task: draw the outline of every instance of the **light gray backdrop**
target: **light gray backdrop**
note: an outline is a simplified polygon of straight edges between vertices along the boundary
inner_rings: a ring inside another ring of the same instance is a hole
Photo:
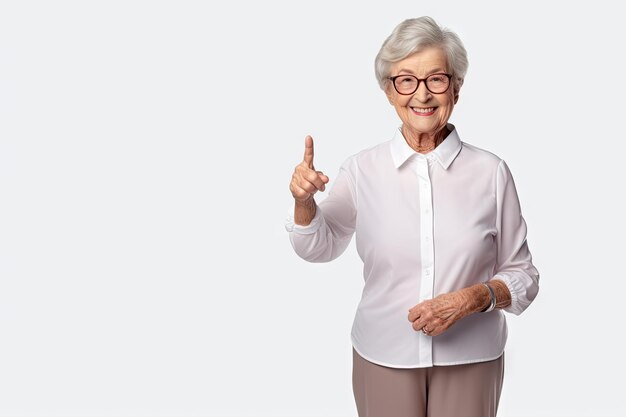
[[[538,300],[520,317],[509,317],[510,331],[500,416],[624,416],[621,383],[624,373],[622,330],[624,281],[623,100],[623,17],[612,2],[493,2],[389,1],[369,6],[357,1],[256,2],[126,1],[5,1],[0,4],[0,414],[4,417],[38,416],[220,416],[323,417],[356,416],[351,387],[350,327],[362,286],[360,262],[352,245],[338,261],[323,265],[306,264],[293,254],[283,224],[290,202],[288,183],[294,166],[302,159],[304,135],[313,134],[316,144],[315,164],[333,179],[342,160],[361,149],[389,139],[399,120],[374,81],[373,59],[384,39],[402,19],[428,14],[460,35],[469,52],[470,68],[452,119],[464,140],[506,159],[515,177],[529,231],[529,244],[542,277]]]

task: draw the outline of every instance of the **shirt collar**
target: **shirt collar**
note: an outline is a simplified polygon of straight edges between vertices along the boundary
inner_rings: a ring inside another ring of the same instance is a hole
[[[456,130],[455,126],[451,124],[447,124],[447,128],[451,131],[441,144],[432,151],[426,154],[419,153],[412,149],[407,143],[401,131],[401,127],[398,128],[391,142],[391,154],[395,167],[399,168],[409,159],[414,156],[421,158],[433,159],[439,162],[442,167],[447,170],[460,151],[462,146],[460,139]]]

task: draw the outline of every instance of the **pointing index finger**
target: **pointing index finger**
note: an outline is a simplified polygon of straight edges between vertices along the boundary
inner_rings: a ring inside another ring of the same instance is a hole
[[[305,145],[304,160],[311,169],[313,169],[314,147],[313,140],[312,138],[309,134],[305,139]]]

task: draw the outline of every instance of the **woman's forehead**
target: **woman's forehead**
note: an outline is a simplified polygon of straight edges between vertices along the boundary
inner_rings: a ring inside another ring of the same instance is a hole
[[[416,75],[422,75],[425,73],[442,72],[446,72],[448,67],[447,62],[447,58],[444,52],[438,48],[428,48],[413,54],[400,61],[396,62],[392,65],[392,72],[397,73],[404,72]]]

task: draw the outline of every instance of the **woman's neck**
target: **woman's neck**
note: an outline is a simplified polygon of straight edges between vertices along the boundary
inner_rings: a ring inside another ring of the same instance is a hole
[[[402,129],[403,135],[409,146],[417,152],[423,154],[431,151],[441,144],[450,132],[446,126],[434,133],[415,133],[408,129],[403,124]]]

